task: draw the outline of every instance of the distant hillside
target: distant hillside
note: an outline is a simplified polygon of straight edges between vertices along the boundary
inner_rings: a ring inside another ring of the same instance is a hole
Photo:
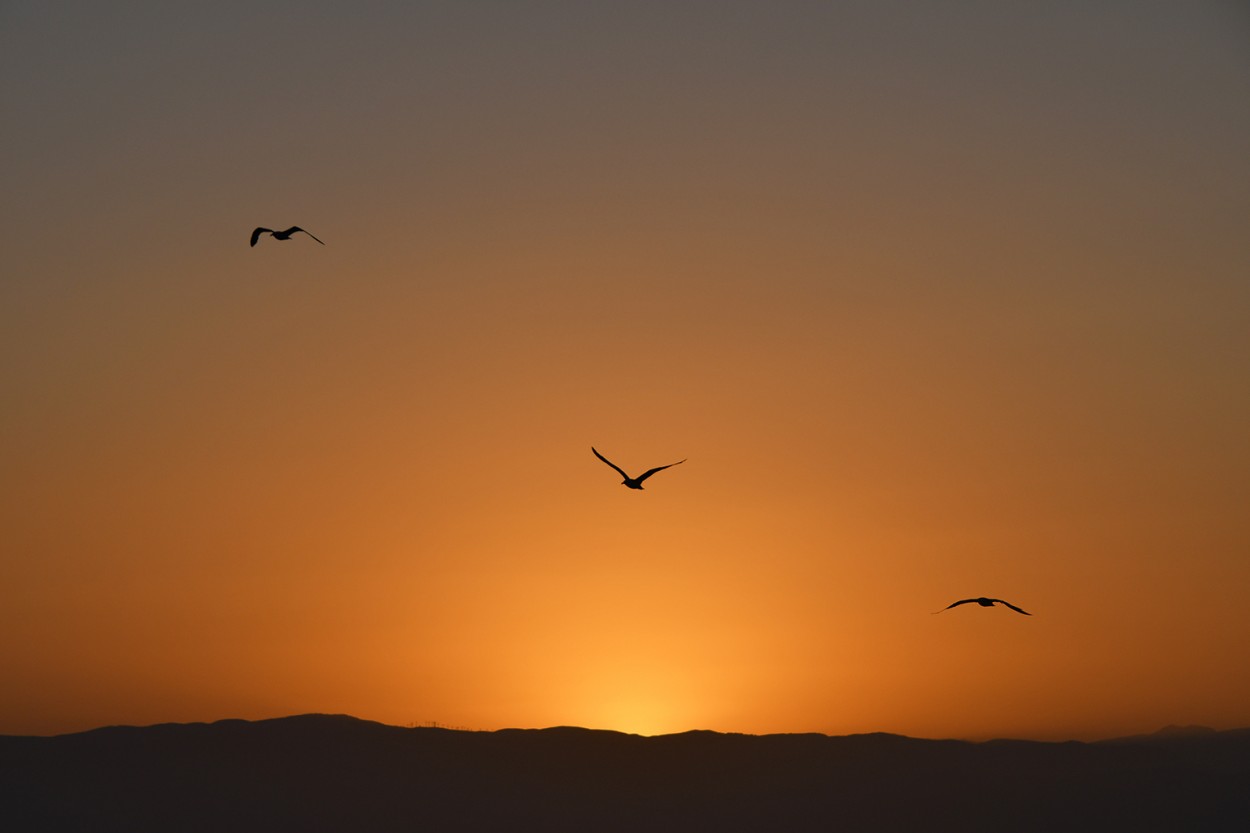
[[[1250,731],[1165,733],[1097,743],[930,741],[883,734],[831,737],[817,734],[756,736],[695,732],[653,738],[573,728],[484,732],[394,727],[343,716],[309,715],[270,720],[107,728],[56,737],[0,736],[0,828],[15,831],[211,831],[215,833],[258,831],[732,831],[1250,831]]]

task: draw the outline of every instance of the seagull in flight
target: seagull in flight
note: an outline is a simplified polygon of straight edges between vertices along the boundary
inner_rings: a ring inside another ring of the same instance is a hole
[[[632,478],[621,469],[601,454],[592,446],[592,451],[596,457],[616,471],[625,479],[621,483],[630,489],[643,490],[642,482],[654,474],[663,470],[679,464],[685,462],[685,459],[676,463],[666,465],[653,468],[645,472],[637,478]]]
[[[1033,615],[1026,611],[1006,601],[999,599],[981,597],[961,600],[953,603],[942,610],[933,613],[939,613],[957,606],[970,603],[976,603],[983,607],[991,607],[996,603],[1001,604],[1023,615]]]
[[[250,240],[250,246],[255,246],[261,234],[268,233],[277,240],[288,240],[295,232],[302,232],[324,246],[324,243],[307,231],[297,226],[293,226],[285,230],[274,230],[262,227],[258,227],[252,232]]]

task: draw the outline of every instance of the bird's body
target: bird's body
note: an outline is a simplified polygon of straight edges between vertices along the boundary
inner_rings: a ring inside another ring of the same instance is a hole
[[[262,227],[258,227],[252,232],[250,240],[250,246],[255,246],[261,234],[267,233],[277,240],[289,240],[294,233],[301,232],[306,234],[320,244],[324,245],[324,243],[307,231],[297,226],[293,226],[284,230],[275,230]]]
[[[984,597],[978,597],[957,601],[949,605],[941,611],[934,612],[939,613],[957,606],[970,603],[975,603],[983,607],[992,607],[997,603],[1005,606],[1023,615],[1033,615],[1026,611],[1004,600]]]
[[[592,446],[592,451],[596,457],[619,473],[624,478],[622,484],[629,488],[637,490],[643,490],[642,482],[652,475],[667,468],[683,463],[685,459],[676,463],[666,465],[653,468],[645,472],[637,478],[632,478],[621,469],[601,454]]]

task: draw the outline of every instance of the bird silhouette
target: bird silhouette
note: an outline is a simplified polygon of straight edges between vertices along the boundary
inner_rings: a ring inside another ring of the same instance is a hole
[[[637,478],[632,478],[621,469],[601,454],[592,446],[592,452],[602,461],[616,471],[625,479],[621,483],[630,489],[643,490],[642,482],[654,474],[663,470],[679,464],[685,462],[685,459],[676,463],[666,465],[653,468],[645,472]]]
[[[255,246],[261,234],[268,233],[277,240],[288,240],[295,232],[301,232],[306,234],[320,244],[324,245],[324,243],[307,231],[297,226],[293,226],[285,230],[274,230],[262,227],[258,227],[252,232],[250,240],[250,246]]]
[[[982,597],[957,601],[949,605],[941,611],[937,611],[933,613],[940,613],[960,605],[971,603],[976,603],[984,607],[991,607],[996,603],[1001,604],[1023,615],[1033,615],[1026,611],[1004,600]]]

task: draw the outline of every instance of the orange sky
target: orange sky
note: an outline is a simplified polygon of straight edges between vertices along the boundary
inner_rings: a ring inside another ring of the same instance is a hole
[[[1250,726],[1250,234],[1250,16],[1235,3],[1121,2],[1022,11],[991,3],[416,3],[231,5],[7,3],[0,15],[0,89],[5,117],[0,237],[0,733],[58,733],[104,725],[337,712],[398,724],[429,721],[484,729],[572,724],[629,731],[897,732],[921,736],[1095,738],[1185,723]],[[635,493],[590,454],[592,444],[631,473],[688,457]],[[304,238],[246,246],[251,227],[297,224],[326,242]],[[1035,614],[967,606],[930,616],[956,598],[1002,596]]]

